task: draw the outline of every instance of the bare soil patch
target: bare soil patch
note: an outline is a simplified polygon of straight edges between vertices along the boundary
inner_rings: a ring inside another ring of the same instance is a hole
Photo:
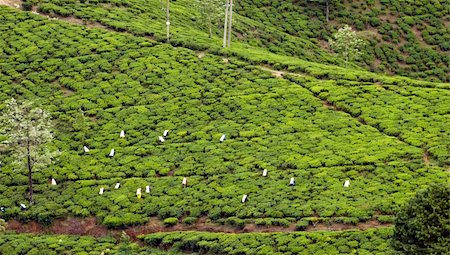
[[[38,223],[34,221],[26,223],[21,222],[17,220],[10,220],[8,221],[7,230],[13,230],[20,233],[36,233],[41,234],[45,233],[45,230],[43,226]]]
[[[372,228],[386,227],[391,226],[391,224],[385,223],[379,223],[378,221],[374,220],[370,220],[370,221],[359,223],[355,225],[339,223],[334,223],[330,224],[322,223],[317,224],[314,226],[310,226],[305,230],[308,231],[338,231],[354,229],[362,230],[366,230]]]
[[[387,21],[391,23],[396,23],[396,21],[398,17],[394,15],[390,14],[384,14],[386,15],[382,15],[378,16],[380,20],[385,21]]]
[[[429,154],[428,151],[424,151],[423,156],[423,160],[425,165],[428,166],[429,166],[430,162]]]
[[[65,97],[73,95],[75,92],[72,90],[68,88],[61,86],[60,89],[64,96],[67,96]]]
[[[322,103],[326,108],[334,110],[337,110],[337,108],[331,103],[329,101],[323,100]]]
[[[204,51],[200,51],[202,52],[197,52],[197,55],[199,59],[203,58],[206,54]]]
[[[22,3],[22,1],[20,0],[0,0],[0,5],[4,5],[16,8],[20,8],[20,7]]]
[[[302,74],[289,72],[285,71],[281,71],[272,69],[270,66],[266,65],[262,66],[259,67],[259,68],[264,71],[270,72],[274,77],[279,78],[283,78],[283,76],[287,74],[288,75],[298,76],[302,76]]]
[[[59,234],[84,235],[88,235],[98,237],[104,236],[111,233],[106,226],[98,225],[95,218],[92,217],[88,218],[70,218],[59,220],[55,220],[54,222],[48,229],[50,233]]]

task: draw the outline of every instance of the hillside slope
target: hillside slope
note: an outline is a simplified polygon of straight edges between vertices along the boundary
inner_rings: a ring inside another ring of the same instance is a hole
[[[447,88],[432,88],[447,85],[427,83],[423,91],[439,92],[441,99],[419,95],[412,97],[413,101],[405,101],[400,95],[398,101],[388,102],[400,115],[409,114],[413,124],[415,116],[408,111],[418,103],[424,119],[417,120],[434,126],[413,132],[389,126],[397,120],[397,115],[380,115],[376,107],[372,109],[365,100],[357,104],[350,101],[362,97],[357,90],[347,98],[330,93],[327,86],[314,87],[311,83],[316,78],[305,76],[301,80],[272,78],[270,73],[233,58],[225,60],[210,53],[200,57],[194,51],[118,33],[72,25],[0,6],[2,23],[0,70],[2,74],[0,99],[4,100],[12,96],[33,100],[51,111],[57,122],[55,146],[63,152],[56,165],[34,175],[36,186],[36,204],[26,211],[20,211],[16,204],[24,201],[27,175],[10,167],[11,157],[3,157],[6,163],[1,172],[0,203],[8,209],[1,217],[31,219],[49,224],[55,217],[74,216],[97,216],[100,221],[111,227],[146,223],[149,216],[183,219],[187,217],[194,221],[205,215],[212,221],[234,224],[251,223],[261,218],[268,224],[291,224],[302,219],[309,224],[316,222],[356,222],[380,218],[389,220],[396,208],[419,188],[428,184],[444,180],[449,176],[444,167],[448,162],[448,140],[440,138],[448,136],[448,125],[433,125],[432,118],[442,120],[448,116],[445,106],[449,96]],[[384,96],[379,84],[351,83],[336,77],[336,81],[319,81],[332,86],[339,84],[363,89],[364,98]],[[431,150],[432,158],[425,160],[422,135],[432,135],[429,147],[436,146],[441,149]],[[141,199],[135,197],[136,188],[150,185],[153,189]],[[158,137],[166,129],[171,131],[165,142],[158,142]],[[413,86],[400,85],[400,89],[415,91],[420,82]],[[189,188],[182,188],[181,179],[188,176]],[[59,186],[48,185],[49,178],[57,179]],[[263,168],[270,170],[267,179],[261,176]],[[296,178],[296,186],[288,186],[291,177]],[[345,180],[351,180],[350,188],[342,188]],[[248,200],[244,205],[241,200],[243,194],[248,194]],[[111,158],[107,156],[113,147],[117,154]],[[82,151],[84,144],[92,150],[88,154]],[[106,188],[105,195],[97,195],[101,187]],[[125,130],[126,138],[119,138],[120,130]],[[122,183],[120,190],[113,189],[116,182]],[[223,142],[218,141],[223,133],[228,138]],[[344,111],[329,106],[330,101]]]
[[[381,75],[353,67],[345,68],[332,65],[341,63],[317,46],[314,37],[300,39],[287,28],[280,29],[256,22],[253,14],[248,18],[238,15],[237,35],[242,42],[233,44],[233,49],[221,50],[219,38],[209,40],[194,18],[188,18],[187,1],[178,0],[173,9],[183,20],[174,19],[175,31],[171,44],[163,43],[162,14],[156,1],[151,2],[155,10],[139,0],[123,2],[55,2],[40,2],[41,11],[69,12],[63,21],[0,6],[0,113],[5,108],[3,102],[11,97],[31,100],[51,112],[56,125],[53,146],[63,152],[57,163],[34,175],[36,205],[26,203],[27,179],[26,173],[10,164],[14,158],[6,146],[0,146],[0,218],[10,219],[10,230],[37,232],[41,235],[7,233],[0,235],[0,254],[191,254],[195,252],[203,254],[384,254],[392,252],[389,242],[392,232],[391,224],[397,208],[418,190],[430,184],[448,182],[450,167],[450,109],[450,84],[415,80],[403,77]],[[151,187],[141,198],[136,198],[136,189]],[[138,243],[131,243],[120,237],[123,230]],[[155,24],[148,25],[144,17],[155,15]],[[165,130],[170,130],[163,143],[159,139]],[[243,37],[253,26],[255,34]],[[187,177],[187,187],[182,187],[182,178]],[[28,210],[20,210],[20,203],[26,204]],[[268,170],[268,177],[262,177],[263,168]],[[295,177],[295,186],[289,186],[290,179]],[[58,185],[50,185],[51,178],[55,178]],[[112,148],[117,153],[112,157],[108,156]],[[89,153],[83,152],[83,146],[89,146]],[[121,130],[125,132],[125,138],[118,137]],[[180,230],[201,230],[209,232],[184,231]],[[42,235],[67,233],[72,235]],[[247,201],[240,202],[245,193]],[[273,41],[274,34],[280,41]]]
[[[332,33],[345,24],[351,24],[367,42],[362,59],[358,64],[369,70],[384,73],[397,74],[421,79],[448,82],[450,70],[449,37],[449,25],[448,0],[436,0],[429,3],[425,1],[413,1],[413,3],[401,1],[350,1],[336,0],[330,2],[330,22],[326,22],[324,15],[324,5],[315,1],[247,1],[236,1],[234,21],[234,48],[263,47],[271,52],[314,62],[343,65],[341,61],[329,53],[327,42]],[[103,1],[93,1],[29,0],[41,12],[81,18],[86,21],[94,21],[115,29],[139,35],[149,35],[161,40],[165,40],[165,14],[161,7],[160,1],[151,1],[133,0],[124,2],[111,0]],[[173,1],[171,9],[172,43],[187,46],[192,49],[221,48],[221,20],[213,30],[215,37],[208,39],[206,27],[201,23],[200,15],[188,0]]]
[[[329,1],[330,21],[326,22],[324,1],[245,1],[239,1],[236,7],[238,13],[270,27],[276,26],[277,30],[312,41],[326,49],[328,48],[327,42],[333,32],[347,24],[352,25],[368,43],[363,52],[362,63],[372,71],[397,74],[429,80],[449,81],[450,47],[449,5],[450,1],[446,0],[420,1],[378,0],[367,1],[355,0],[351,1],[343,0],[337,0]]]

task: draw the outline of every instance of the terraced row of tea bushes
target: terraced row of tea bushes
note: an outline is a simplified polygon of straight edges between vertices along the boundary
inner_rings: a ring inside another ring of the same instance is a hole
[[[417,80],[401,76],[390,76],[366,71],[353,65],[351,68],[345,68],[337,66],[327,65],[305,61],[294,57],[284,56],[265,52],[261,49],[243,49],[235,48],[229,53],[234,56],[254,65],[268,65],[272,68],[278,70],[292,72],[299,74],[305,74],[320,79],[343,80],[364,82],[379,83],[388,85],[405,86],[430,87],[437,88],[450,89],[450,83],[432,82]]]
[[[134,42],[129,37],[108,33],[101,37],[96,30],[91,33],[81,27],[68,27],[62,32],[56,29],[58,24],[41,21],[29,20],[2,32],[2,43],[8,51],[4,53],[5,61],[1,67],[4,74],[1,98],[22,94],[27,98],[42,97],[36,100],[53,112],[58,121],[55,146],[63,152],[57,165],[34,176],[37,183],[45,183],[50,178],[55,178],[59,181],[69,180],[144,177],[167,175],[201,175],[253,171],[257,169],[303,169],[311,167],[368,164],[388,161],[421,159],[421,150],[401,143],[392,138],[379,134],[375,129],[362,125],[347,115],[326,109],[309,91],[286,81],[270,78],[269,74],[250,68],[244,68],[241,62],[225,64],[219,58],[208,55],[200,59],[190,50],[176,49],[166,45],[152,45],[139,39]],[[2,173],[5,186],[26,184],[26,177],[6,166]],[[69,52],[61,51],[51,52],[36,50],[37,46],[46,43],[50,46],[69,48]],[[158,142],[158,137],[166,128],[171,131],[165,143]],[[73,55],[86,48],[91,48],[92,54]],[[118,136],[121,129],[126,130],[126,137],[121,140]],[[117,153],[113,158],[106,157],[113,147]],[[226,133],[228,140],[220,144],[219,137]],[[13,45],[23,45],[24,50],[14,50]],[[85,154],[82,149],[85,144],[92,150]],[[28,55],[28,48],[33,49],[34,55]],[[55,41],[45,41],[46,37],[55,38]],[[73,35],[79,30],[81,36]]]
[[[330,5],[330,18],[334,22],[326,24],[325,15],[325,4],[317,1],[269,1],[240,1],[236,8],[238,13],[269,26],[277,23],[277,29],[313,41],[323,40],[327,41],[336,30],[346,24],[350,24],[358,30],[367,38],[368,43],[363,51],[362,61],[371,70],[379,72],[388,72],[422,79],[448,81],[449,64],[449,55],[447,54],[450,49],[449,40],[450,29],[445,25],[449,13],[446,0],[428,1],[415,1],[411,2],[394,0],[388,1],[333,1]]]
[[[28,186],[8,186],[0,185],[0,206],[5,207],[5,212],[0,212],[0,217],[7,219],[15,217],[25,220],[33,219],[44,224],[50,224],[54,218],[60,218],[69,215],[82,217],[97,216],[102,223],[112,227],[118,227],[143,224],[147,222],[149,216],[158,216],[160,219],[190,217],[198,218],[205,215],[211,220],[220,222],[229,217],[237,217],[244,220],[249,219],[248,223],[256,223],[252,219],[265,218],[268,225],[280,225],[273,219],[290,218],[288,224],[298,221],[306,222],[329,221],[351,223],[377,218],[377,214],[388,215],[394,214],[399,205],[412,196],[417,188],[444,181],[448,176],[442,168],[432,167],[421,168],[409,165],[392,164],[391,166],[355,166],[286,171],[270,171],[268,177],[262,177],[260,172],[215,175],[206,177],[194,176],[188,178],[188,187],[183,188],[181,184],[182,177],[175,177],[116,179],[63,182],[55,186],[44,184],[35,185],[35,203],[25,211],[20,211],[19,202],[27,205],[25,194]],[[138,187],[144,189],[148,185],[152,186],[150,193],[144,193],[140,200],[135,194]],[[290,177],[295,177],[296,186],[288,186]],[[248,201],[241,204],[241,199],[244,194],[248,194]],[[350,187],[344,189],[343,182],[350,179]],[[113,189],[117,182],[121,182],[120,189]],[[100,188],[105,188],[104,194],[99,195]],[[231,221],[224,222],[233,225]]]
[[[290,77],[295,81],[313,91],[317,96],[330,102],[337,107],[349,113],[353,116],[361,118],[370,125],[376,127],[389,135],[396,136],[410,144],[426,149],[441,164],[450,164],[450,130],[447,124],[450,113],[448,106],[450,102],[450,91],[444,89],[422,88],[403,86],[382,86],[369,84],[340,81],[323,81],[307,78]]]
[[[265,64],[269,64],[275,68],[280,70],[287,69],[296,72],[303,72],[320,79],[341,79],[363,81],[381,82],[385,84],[406,85],[450,88],[449,84],[443,84],[426,82],[413,80],[403,77],[389,77],[357,69],[344,68],[335,66],[329,66],[322,64],[305,61],[294,57],[283,56],[271,53],[263,49],[238,43],[233,45],[232,50],[215,47],[221,43],[217,41],[217,44],[206,44],[200,48],[205,49],[216,54],[222,54],[231,55],[242,59],[250,63],[258,65]],[[107,51],[111,47],[97,47],[89,42],[82,41],[91,47],[78,49],[79,53],[88,54],[90,51],[99,52]],[[4,7],[0,7],[4,9],[5,14],[8,19],[12,20],[16,18],[15,16],[21,16],[21,19],[30,18],[29,16]],[[319,57],[315,56],[314,61],[322,58],[321,62],[331,62],[323,59],[325,56]],[[186,41],[184,37],[183,43],[196,41],[192,38]],[[197,49],[197,46],[184,45],[193,49]],[[54,77],[54,74],[44,74],[50,77]],[[178,45],[180,42],[173,43],[173,44]],[[146,45],[143,41],[140,45]],[[33,17],[35,19],[42,20],[36,17]],[[72,50],[71,54],[76,54]],[[356,68],[356,66],[351,66],[351,68]],[[125,64],[123,67],[128,68]],[[114,43],[115,41],[108,40]],[[90,58],[86,56],[87,60]],[[18,75],[14,73],[15,77]]]
[[[235,30],[238,40],[249,45],[259,47],[266,47],[271,51],[279,54],[294,55],[299,56],[303,59],[325,63],[338,63],[339,61],[331,57],[316,46],[318,39],[325,39],[329,37],[334,28],[329,31],[322,28],[326,27],[320,20],[308,18],[322,13],[321,7],[316,4],[308,3],[304,6],[288,3],[271,3],[269,8],[257,2],[249,4],[244,2],[236,5],[238,11],[251,19],[235,15]],[[403,19],[398,19],[396,25],[387,23],[378,29],[383,39],[377,37],[367,38],[370,42],[365,50],[364,62],[374,70],[385,72],[385,71],[422,78],[436,77],[441,80],[446,81],[446,65],[448,58],[440,52],[421,45],[408,25]],[[147,2],[137,1],[130,1],[125,4],[116,1],[80,3],[69,1],[53,1],[36,1],[41,12],[59,14],[65,16],[73,15],[82,19],[100,22],[119,31],[127,31],[140,35],[153,35],[160,40],[165,40],[164,29],[164,13],[160,8],[160,1]],[[199,17],[195,10],[190,9],[190,3],[183,1],[178,1],[173,4],[172,24],[174,37],[172,43],[198,49],[214,48],[216,52],[220,50],[220,38],[207,39],[207,34],[200,30],[198,22]],[[439,41],[445,42],[445,31],[440,20],[434,22],[429,20],[431,16],[427,15],[423,19],[427,22],[433,24],[437,22],[441,28],[431,30],[435,32],[440,31]],[[334,2],[336,9],[344,10],[339,15],[342,22],[349,21],[354,22],[354,17],[347,18],[346,7]],[[365,15],[358,20],[372,26],[372,20],[368,21]],[[389,33],[398,29],[403,41],[398,41],[399,35],[394,36]],[[375,11],[368,16],[376,18],[376,14],[381,11]],[[383,64],[376,66],[373,62],[378,59]],[[220,30],[215,27],[215,33],[220,36]],[[244,44],[238,43],[237,48],[245,47]],[[272,26],[274,21],[282,26]],[[149,17],[153,22],[149,23]],[[402,42],[407,39],[407,43]]]
[[[38,10],[45,13],[53,13],[64,16],[74,16],[86,20],[98,22],[119,31],[127,31],[137,35],[150,35],[161,41],[166,41],[165,11],[161,9],[161,2],[156,0],[149,1],[137,0],[128,1],[124,3],[120,1],[112,0],[82,2],[62,0],[32,0],[28,2],[38,5]],[[234,22],[233,33],[233,44],[244,46],[246,44],[258,47],[268,47],[273,52],[301,56],[308,60],[321,59],[327,63],[337,63],[336,59],[322,50],[316,45],[308,40],[302,39],[277,30],[273,27],[268,28],[259,23],[247,18],[235,14],[233,18]],[[214,21],[213,32],[216,36],[212,39],[208,39],[208,28],[201,21],[200,15],[196,9],[192,7],[191,1],[183,0],[171,2],[171,18],[172,44],[185,46],[196,50],[212,48],[219,50],[221,46],[222,21]]]
[[[35,255],[39,254],[52,255],[67,254],[90,255],[97,255],[102,254],[106,255],[111,254],[137,254],[174,255],[183,254],[179,252],[170,251],[164,251],[147,247],[140,247],[136,244],[126,243],[120,243],[115,239],[111,237],[98,238],[79,236],[55,235],[45,235],[23,234],[7,233],[5,234],[0,234],[0,254],[9,255]]]
[[[241,234],[208,233],[196,232],[187,232],[157,233],[139,237],[148,245],[155,247],[171,247],[171,250],[180,251],[192,251],[204,254],[241,254],[250,255],[265,254],[269,255],[281,254],[285,255],[296,254],[313,254],[322,255],[345,254],[363,254],[368,255],[379,254],[391,254],[393,251],[389,244],[389,240],[392,235],[392,228],[381,228],[376,230],[356,231],[328,232],[292,233],[287,233],[265,234],[261,233]]]

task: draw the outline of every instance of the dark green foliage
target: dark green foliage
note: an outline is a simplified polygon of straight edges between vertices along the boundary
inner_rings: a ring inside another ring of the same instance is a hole
[[[197,222],[198,219],[195,217],[187,217],[183,219],[183,223],[186,225],[191,225]]]
[[[22,5],[22,9],[26,11],[31,11],[33,6],[32,3],[28,2],[23,2]]]
[[[296,225],[296,230],[301,231],[307,230],[306,229],[309,225],[309,221],[304,220],[300,220]]]
[[[382,255],[391,253],[392,251],[386,241],[392,234],[392,229],[388,228],[382,228],[363,231],[357,231],[294,233],[259,233],[237,234],[215,233],[189,232],[165,233],[158,233],[146,235],[140,237],[146,244],[155,247],[168,248],[172,251],[197,252],[204,254],[215,254],[270,255],[291,255],[298,254],[302,255],[311,254],[325,255],[352,254]]]
[[[245,0],[240,2],[236,9],[239,14],[260,22],[269,27],[273,24],[276,30],[285,32],[291,35],[312,41],[327,41],[335,31],[345,24],[350,24],[371,42],[363,51],[363,64],[370,70],[380,72],[388,72],[423,79],[449,81],[449,60],[448,48],[450,36],[450,28],[447,24],[448,14],[448,0],[424,1],[404,1],[398,0],[380,1],[367,1],[357,0],[349,1],[339,0],[333,1],[330,5],[331,22],[327,23],[325,19],[323,1],[263,1]]]
[[[450,187],[448,183],[434,184],[424,190],[419,192],[399,210],[395,223],[394,233],[392,243],[393,247],[402,254],[414,255],[437,254],[447,254],[450,250]]]
[[[162,250],[146,247],[139,247],[137,244],[122,240],[120,242],[111,237],[104,237],[100,238],[60,235],[41,235],[8,233],[0,235],[0,254],[5,255],[25,254],[30,255],[53,255],[68,254],[91,255],[98,255],[102,254],[107,255],[117,254],[130,255],[130,254],[137,255],[151,254],[158,255],[179,255],[183,253],[178,252],[160,251]]]
[[[425,9],[422,1],[389,1],[383,4],[358,0],[350,4],[340,0],[330,3],[332,23],[326,23],[325,18],[323,1],[261,1],[245,0],[235,3],[233,48],[230,52],[237,55],[241,49],[253,51],[248,46],[266,48],[265,53],[273,53],[298,57],[302,59],[322,63],[343,64],[343,62],[331,56],[324,44],[336,30],[346,24],[350,24],[362,33],[363,37],[372,42],[364,48],[361,65],[372,71],[393,73],[422,79],[448,81],[449,61],[449,29],[445,22],[445,16],[448,12],[446,0],[437,0],[433,5],[429,4]],[[40,0],[36,1],[40,11],[47,13],[54,13],[64,16],[72,15],[84,20],[99,22],[118,31],[127,31],[137,35],[149,35],[160,41],[164,41],[164,13],[160,8],[160,1],[155,0],[149,1],[138,0],[123,2],[112,0],[105,0],[101,3],[87,2],[83,4],[58,0]],[[179,0],[172,3],[171,25],[174,29],[172,45],[182,46],[197,50],[209,49],[215,51],[220,51],[221,26],[213,26],[213,38],[209,40],[207,30],[198,25],[201,15],[192,6],[192,0]],[[409,10],[414,9],[423,10],[419,13]]]

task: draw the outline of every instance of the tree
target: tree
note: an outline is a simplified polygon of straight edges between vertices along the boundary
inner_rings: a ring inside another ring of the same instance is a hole
[[[328,24],[329,20],[329,4],[330,0],[326,0],[324,1],[326,5],[326,21]]]
[[[419,191],[410,201],[401,208],[396,218],[393,238],[392,243],[393,248],[402,254],[416,255],[435,254],[447,254],[450,250],[450,188],[449,184],[434,184],[423,191]]]
[[[212,31],[213,21],[218,20],[223,14],[224,1],[222,0],[195,0],[194,3],[196,8],[200,13],[202,18],[202,22],[204,22],[207,24],[209,32],[209,38],[212,38]]]
[[[6,106],[0,118],[0,130],[8,137],[6,143],[14,154],[16,159],[14,164],[21,169],[25,168],[28,170],[29,198],[30,204],[33,204],[33,188],[32,175],[33,171],[37,171],[42,169],[52,163],[54,158],[60,153],[57,151],[50,152],[48,145],[52,138],[51,129],[52,127],[49,113],[39,108],[33,106],[31,102],[26,101],[18,102],[14,99],[6,101]]]
[[[170,0],[166,0],[166,30],[167,42],[171,41],[170,40]]]
[[[334,35],[333,33],[334,40],[331,38],[329,42],[332,49],[343,58],[346,60],[346,64],[350,61],[357,59],[361,55],[360,48],[364,46],[364,41],[358,38],[355,31],[353,31],[351,27],[345,24],[345,27],[340,29]]]
[[[308,0],[311,2],[317,2],[322,4],[325,3],[325,7],[326,21],[328,24],[329,20],[329,5],[331,1],[332,0]]]
[[[223,45],[224,49],[226,47],[231,47],[231,38],[232,24],[233,4],[233,0],[226,0],[225,7],[225,17],[224,28]]]

